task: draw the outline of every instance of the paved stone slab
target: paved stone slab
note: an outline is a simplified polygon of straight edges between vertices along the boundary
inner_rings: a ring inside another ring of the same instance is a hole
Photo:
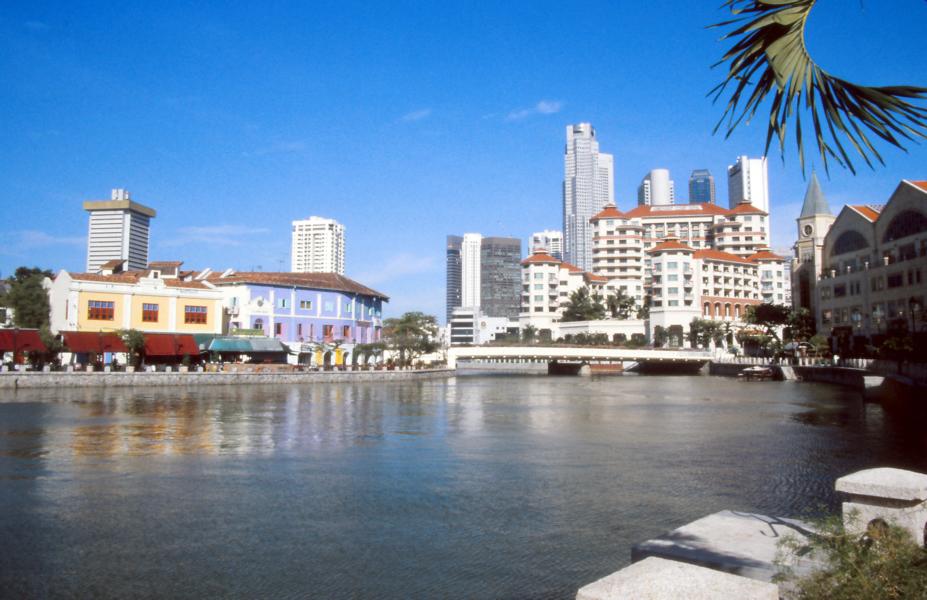
[[[632,549],[632,561],[636,562],[649,557],[657,557],[680,561],[767,582],[779,571],[774,563],[782,537],[788,534],[803,542],[812,530],[811,526],[798,520],[765,516],[758,514],[725,510],[702,518],[658,537],[635,545]],[[807,573],[816,564],[809,558],[802,558],[789,565],[799,574]]]
[[[855,495],[913,501],[922,501],[927,500],[927,475],[900,469],[883,467],[863,470],[837,479],[835,487],[837,491]]]
[[[774,584],[762,582],[685,563],[653,557],[649,557],[608,576],[585,586],[578,591],[576,600],[675,600],[679,599],[694,600],[727,598],[741,600],[779,600],[778,587]]]

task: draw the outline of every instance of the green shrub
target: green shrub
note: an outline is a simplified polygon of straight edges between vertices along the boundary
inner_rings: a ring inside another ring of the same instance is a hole
[[[818,534],[805,543],[786,536],[780,544],[780,576],[776,578],[783,588],[794,589],[794,597],[807,600],[848,600],[927,599],[927,549],[917,545],[908,531],[881,521],[872,522],[864,535],[847,533],[840,519],[835,517],[822,522],[817,529]],[[809,555],[822,563],[822,568],[802,577],[796,577],[788,567],[784,567],[792,558]]]

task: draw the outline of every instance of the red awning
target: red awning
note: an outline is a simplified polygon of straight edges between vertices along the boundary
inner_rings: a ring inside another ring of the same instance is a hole
[[[145,352],[146,356],[182,356],[186,354],[192,356],[199,356],[199,349],[195,339],[192,334],[144,334],[145,342]]]
[[[0,352],[23,352],[36,351],[43,352],[47,351],[39,336],[38,330],[26,329],[0,329]]]
[[[127,349],[121,338],[117,334],[110,332],[70,332],[66,331],[62,333],[65,345],[72,353],[94,353],[99,354],[107,352],[126,352]]]

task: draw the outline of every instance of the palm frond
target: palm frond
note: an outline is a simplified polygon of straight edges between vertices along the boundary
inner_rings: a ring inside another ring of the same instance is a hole
[[[733,41],[732,46],[715,66],[728,63],[725,79],[709,92],[715,103],[732,87],[724,112],[713,131],[724,128],[726,138],[743,122],[749,123],[763,105],[765,100],[772,94],[765,148],[767,154],[774,136],[778,141],[780,152],[784,157],[788,126],[792,121],[802,172],[805,168],[801,112],[810,112],[818,152],[828,173],[830,159],[856,173],[851,156],[859,156],[872,169],[875,161],[884,165],[883,158],[870,138],[874,136],[902,150],[906,142],[927,139],[927,107],[917,105],[927,99],[927,88],[911,86],[862,86],[831,75],[814,62],[807,51],[804,37],[806,22],[816,0],[725,0],[722,7],[730,10],[734,18],[710,26],[731,29],[720,38]]]

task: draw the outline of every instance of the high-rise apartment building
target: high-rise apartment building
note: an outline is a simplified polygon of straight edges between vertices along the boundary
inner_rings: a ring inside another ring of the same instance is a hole
[[[460,307],[462,298],[461,294],[462,276],[461,250],[463,240],[462,236],[448,235],[446,246],[446,322],[450,324],[454,309]]]
[[[689,192],[689,203],[715,203],[716,195],[714,178],[710,171],[706,169],[694,169],[691,174],[688,182]]]
[[[592,231],[589,220],[608,203],[614,203],[614,164],[612,155],[600,152],[594,128],[587,122],[566,127],[566,143],[564,160],[563,213],[564,254],[567,261],[585,270],[592,269]]]
[[[735,164],[728,166],[728,182],[729,208],[734,210],[742,201],[747,201],[764,212],[769,213],[769,193],[767,161],[766,157],[756,158],[750,158],[746,156],[740,156]]]
[[[316,216],[312,216],[307,219],[292,221],[291,272],[325,272],[343,275],[345,267],[344,232],[344,226],[337,221]]]
[[[638,189],[638,204],[643,205],[662,206],[675,204],[675,197],[674,182],[670,178],[670,174],[668,169],[653,169],[644,177]]]
[[[481,242],[480,255],[480,312],[487,317],[501,317],[516,320],[520,312],[521,298],[521,240],[517,238],[497,237],[484,237]]]
[[[88,272],[95,272],[105,263],[111,260],[126,260],[128,270],[145,269],[148,264],[149,238],[150,219],[156,217],[156,211],[131,200],[129,192],[123,189],[113,189],[110,201],[85,201],[82,208],[90,213],[86,267]]]
[[[481,249],[482,235],[477,233],[466,233],[463,237],[461,247],[461,307],[475,308],[480,306],[481,283]]]
[[[549,255],[559,260],[563,259],[563,234],[561,231],[547,230],[533,234],[529,243],[529,255],[533,253],[537,249],[545,249]]]

